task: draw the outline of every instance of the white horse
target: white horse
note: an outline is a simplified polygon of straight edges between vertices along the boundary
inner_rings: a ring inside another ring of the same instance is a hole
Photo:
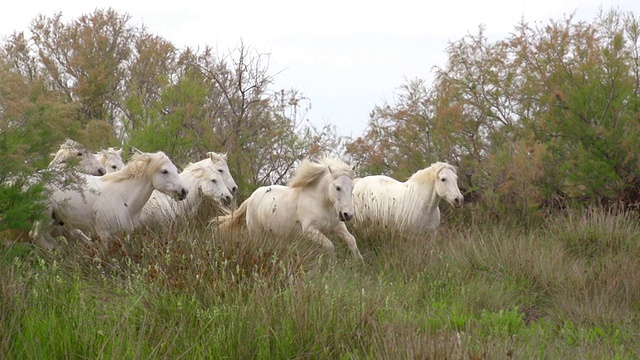
[[[231,230],[245,224],[251,232],[265,232],[284,237],[301,232],[334,254],[334,246],[324,233],[333,232],[344,239],[355,257],[362,259],[354,237],[347,229],[345,222],[352,219],[354,211],[352,199],[353,178],[353,168],[335,158],[324,158],[317,164],[305,159],[296,170],[295,175],[287,186],[278,185],[264,186],[259,188],[233,212],[227,211],[227,215],[218,217],[220,228],[224,230]]]
[[[140,217],[140,223],[143,225],[158,221],[165,223],[176,218],[194,214],[198,209],[205,198],[209,198],[221,205],[229,205],[233,198],[233,193],[237,188],[233,179],[230,175],[226,163],[226,155],[224,159],[220,158],[214,165],[210,158],[194,163],[190,163],[179,175],[181,180],[185,185],[188,191],[187,197],[182,201],[177,202],[167,195],[158,191],[154,191],[150,199],[144,207]],[[227,182],[225,182],[225,175],[227,175]],[[227,183],[233,184],[230,188]]]
[[[84,234],[96,234],[103,241],[109,240],[119,231],[132,232],[143,207],[155,189],[184,200],[188,192],[179,177],[176,167],[162,151],[155,153],[142,153],[134,155],[131,160],[122,170],[99,177],[86,175],[79,189],[58,188],[53,190],[48,215],[51,221],[47,224],[37,223],[30,234],[36,243],[50,249],[54,247],[54,240],[51,236],[52,225],[57,224],[71,230],[88,243],[91,239]]]
[[[387,227],[394,227],[401,230],[406,230],[415,235],[420,235],[425,232],[435,235],[440,222],[440,211],[438,205],[442,197],[455,208],[461,208],[464,199],[457,185],[456,169],[450,165],[439,161],[427,168],[417,171],[405,182],[400,182],[390,177],[382,175],[368,176],[354,180],[354,203],[356,211],[356,222],[371,221],[375,224]]]
[[[121,156],[122,149],[115,150],[114,148],[110,147],[108,149],[104,149],[94,154],[95,158],[105,167],[107,173],[109,173],[121,170],[125,165]]]

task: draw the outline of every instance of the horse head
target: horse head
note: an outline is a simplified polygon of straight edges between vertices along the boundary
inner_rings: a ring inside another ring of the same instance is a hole
[[[342,174],[330,181],[328,187],[328,197],[338,215],[340,221],[346,222],[351,220],[353,218],[355,213],[352,194],[353,190],[353,181],[349,176]]]
[[[90,175],[101,176],[107,173],[104,167],[89,150],[73,140],[67,139],[61,146],[59,150],[54,154],[54,158],[49,165],[63,164],[73,166],[79,171]]]
[[[213,152],[208,152],[207,155],[211,160],[213,170],[220,174],[221,177],[224,184],[232,195],[236,192],[238,188],[236,183],[231,174],[227,162],[227,154],[220,154]]]
[[[459,208],[462,207],[464,200],[457,183],[457,175],[454,167],[448,164],[444,164],[437,174],[435,188],[438,196],[444,199],[455,208]]]
[[[163,152],[151,153],[153,154],[145,153],[134,155],[134,158],[143,163],[145,175],[150,177],[154,189],[183,201],[187,197],[188,192],[179,176],[177,168]]]
[[[326,158],[321,161],[327,165],[327,169],[331,179],[328,186],[328,197],[337,213],[339,220],[345,222],[349,221],[354,217],[355,211],[353,200],[353,182],[354,172],[352,167],[337,159],[330,158]]]
[[[222,205],[229,205],[233,199],[233,195],[225,184],[223,175],[219,172],[217,170],[206,167],[191,164],[184,169],[191,172],[191,180],[197,182],[197,190],[203,195],[212,199]]]
[[[122,149],[115,150],[115,149],[110,147],[109,149],[104,149],[99,152],[95,155],[99,162],[104,165],[107,173],[109,173],[121,170],[125,165],[122,159],[121,155]]]

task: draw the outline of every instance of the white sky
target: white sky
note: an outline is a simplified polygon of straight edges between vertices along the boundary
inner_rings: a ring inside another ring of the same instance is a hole
[[[374,106],[393,101],[395,90],[409,79],[422,78],[432,82],[432,67],[445,65],[446,58],[445,49],[449,43],[460,39],[469,33],[476,33],[479,25],[484,25],[491,40],[503,39],[523,19],[530,24],[547,23],[549,19],[558,20],[575,11],[576,18],[592,22],[601,8],[606,11],[615,9],[640,15],[640,0],[496,0],[422,1],[418,0],[370,1],[327,0],[323,1],[259,0],[225,1],[159,0],[31,0],[14,2],[0,12],[0,38],[19,30],[27,32],[33,19],[40,14],[50,17],[57,11],[62,12],[64,22],[75,20],[78,16],[109,7],[131,16],[130,25],[144,24],[150,31],[167,39],[179,48],[209,45],[225,53],[238,47],[240,42],[260,52],[270,54],[269,74],[276,75],[273,90],[296,88],[311,100],[312,108],[305,116],[316,125],[335,124],[340,135],[356,137],[362,135]]]

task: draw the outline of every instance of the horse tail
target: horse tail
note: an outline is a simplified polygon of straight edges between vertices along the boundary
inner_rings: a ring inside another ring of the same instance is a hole
[[[227,232],[241,227],[245,224],[246,220],[246,214],[248,206],[248,198],[234,211],[224,207],[223,211],[226,215],[219,216],[213,220],[218,224],[219,229]]]

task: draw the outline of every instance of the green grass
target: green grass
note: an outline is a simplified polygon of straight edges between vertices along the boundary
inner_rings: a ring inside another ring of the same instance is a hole
[[[292,358],[347,359],[413,358],[480,359],[524,358],[561,359],[589,358],[630,359],[640,358],[640,223],[634,214],[614,215],[597,209],[583,212],[571,212],[529,228],[505,223],[480,222],[474,226],[442,224],[437,240],[417,239],[377,229],[354,230],[366,262],[354,260],[345,245],[336,239],[337,257],[326,254],[311,241],[250,236],[246,233],[222,234],[198,221],[178,224],[168,234],[155,229],[141,232],[113,244],[107,252],[75,243],[64,244],[53,254],[22,244],[6,245],[0,252],[0,359],[57,359],[62,358],[123,359],[160,358],[183,359],[285,359]]]

